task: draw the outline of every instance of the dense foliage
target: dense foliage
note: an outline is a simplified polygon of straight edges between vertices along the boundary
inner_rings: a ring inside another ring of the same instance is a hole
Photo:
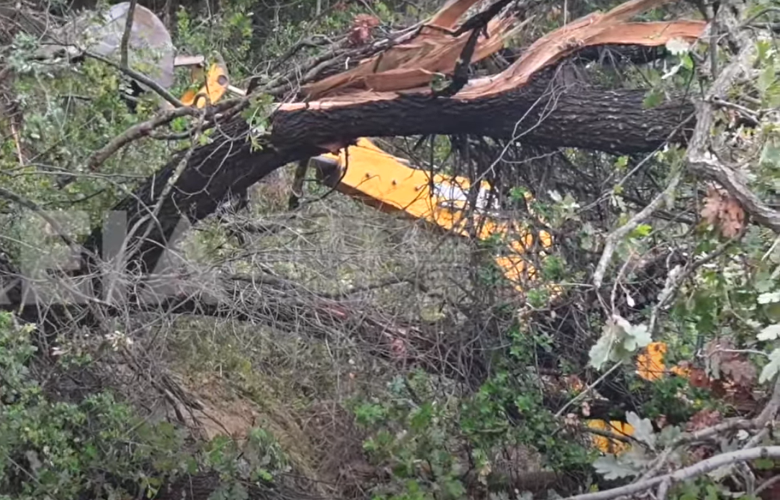
[[[778,8],[771,0],[750,0],[736,12],[719,2],[674,3],[641,14],[644,21],[716,17],[715,36],[690,44],[677,38],[641,58],[619,46],[568,57],[540,74],[553,82],[550,100],[576,98],[581,89],[641,90],[643,110],[662,108],[681,95],[698,103],[678,125],[689,141],[671,140],[651,153],[619,154],[470,135],[377,139],[382,148],[436,173],[490,183],[496,217],[553,235],[551,248],[529,248],[522,284],[509,283],[496,258],[518,239],[515,233],[480,239],[474,226],[463,239],[381,211],[296,172],[298,164],[279,169],[250,190],[248,208],[229,203],[187,232],[175,251],[178,268],[161,280],[186,290],[189,300],[141,305],[137,295],[120,306],[92,297],[75,307],[60,307],[61,288],[34,306],[12,302],[0,316],[0,499],[172,498],[189,491],[196,498],[374,498],[387,500],[557,498],[637,485],[635,493],[675,499],[776,498],[780,493],[777,425],[780,400],[780,239],[775,215],[780,167]],[[251,141],[253,154],[273,151],[270,113],[274,102],[293,99],[307,67],[320,79],[357,64],[348,57],[329,67],[333,52],[365,49],[441,8],[438,2],[301,2],[287,5],[243,0],[227,2],[145,4],[165,18],[178,52],[225,62],[232,85],[246,89],[253,77],[260,90],[236,114],[251,124],[249,134],[232,138],[206,114],[184,113],[140,133],[94,165],[96,156],[129,131],[166,115],[155,92],[143,93],[128,107],[130,74],[91,56],[77,62],[36,60],[40,36],[0,5],[0,282],[9,293],[12,273],[62,264],[116,205],[172,160],[174,172],[205,147],[225,141]],[[612,8],[622,2],[592,1],[579,4],[521,1],[509,5],[533,20],[507,40],[505,49],[472,66],[472,78],[496,73],[515,61],[537,38],[590,12]],[[135,291],[142,278],[113,261],[99,268]],[[23,5],[28,17],[53,22],[57,9],[33,2]],[[183,69],[170,93],[177,97],[194,84]],[[735,174],[737,182],[707,172],[714,164]],[[714,115],[703,137],[693,127]],[[217,306],[201,298],[208,292],[218,297]],[[57,273],[47,270],[35,278],[44,281]]]

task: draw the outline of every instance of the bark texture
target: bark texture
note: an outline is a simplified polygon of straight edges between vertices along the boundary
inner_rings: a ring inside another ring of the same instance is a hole
[[[272,119],[272,134],[260,140],[266,145],[260,150],[254,150],[248,138],[249,130],[244,120],[236,119],[222,126],[213,143],[197,148],[190,158],[161,207],[156,221],[144,223],[142,227],[151,226],[148,238],[129,257],[130,262],[142,263],[142,273],[153,272],[183,215],[192,223],[208,217],[229,195],[242,192],[280,166],[325,152],[329,146],[346,144],[360,137],[383,136],[408,136],[424,134],[474,134],[554,147],[574,147],[622,154],[653,151],[671,138],[685,141],[685,131],[678,128],[694,111],[691,103],[678,98],[653,109],[643,109],[644,90],[604,90],[562,86],[553,75],[554,70],[549,70],[521,89],[480,99],[462,100],[407,94],[396,99],[319,109],[309,108],[278,112]],[[120,202],[114,209],[128,213],[128,228],[150,213],[182,158],[175,158],[157,175],[145,183],[135,195]],[[85,245],[92,251],[101,251],[101,231],[96,231]],[[147,230],[141,229],[135,235],[143,235]]]

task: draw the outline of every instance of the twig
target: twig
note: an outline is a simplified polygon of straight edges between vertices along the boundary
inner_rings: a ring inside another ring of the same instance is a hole
[[[764,427],[777,416],[778,411],[780,411],[780,376],[778,376],[775,382],[772,395],[769,401],[760,414],[755,419],[757,426]]]
[[[697,122],[688,148],[687,159],[691,172],[716,181],[723,186],[758,223],[780,233],[780,212],[771,208],[757,197],[749,188],[745,179],[733,169],[721,162],[710,150],[711,131],[715,120],[711,102],[721,99],[749,66],[757,46],[745,35],[738,36],[742,48],[734,59],[721,70],[717,78],[712,84],[703,102],[697,104]],[[725,28],[736,27],[736,20],[724,8],[724,15],[720,25]],[[732,35],[736,30],[731,30]]]
[[[646,491],[660,485],[665,482],[673,483],[692,479],[724,466],[739,462],[770,458],[775,459],[780,457],[780,446],[770,446],[766,447],[757,447],[720,454],[669,474],[596,493],[590,493],[568,497],[566,500],[609,500]]]
[[[619,367],[622,366],[622,363],[617,363],[614,365],[580,393],[568,402],[556,412],[555,417],[560,417],[566,409],[567,409],[572,405],[582,399],[608,376],[613,372]]]
[[[656,500],[666,500],[669,490],[671,486],[671,480],[668,479],[660,483],[656,496]]]
[[[685,444],[705,441],[713,437],[732,430],[751,430],[757,427],[755,420],[739,419],[730,419],[713,426],[690,433],[684,433],[677,438],[673,443],[669,444],[653,463],[649,469],[640,479],[641,482],[655,476],[661,469],[674,451],[681,446]]]
[[[319,295],[324,298],[335,299],[342,299],[355,294],[374,290],[394,285],[405,283],[413,283],[413,276],[407,276],[403,277],[391,277],[372,284],[351,287],[350,289],[330,294],[322,293]]]
[[[309,163],[308,159],[299,162],[296,168],[291,188],[291,193],[288,202],[288,209],[293,210],[298,208],[300,204],[300,199],[303,195],[303,187]]]
[[[758,119],[759,113],[746,107],[723,99],[717,96],[715,96],[707,100],[707,102],[720,107],[731,109],[740,113],[754,126],[760,124]]]
[[[184,107],[183,103],[160,85],[153,80],[139,72],[133,70],[128,67],[124,67],[117,63],[111,60],[93,52],[84,50],[83,53],[86,56],[102,62],[118,69],[130,77],[147,86],[176,108]]]
[[[644,208],[636,214],[625,224],[610,234],[607,238],[603,252],[593,277],[594,285],[597,289],[601,287],[606,270],[610,262],[618,244],[622,240],[645,220],[650,217],[653,213],[664,201],[668,197],[672,195],[682,177],[682,170],[678,169],[673,174],[665,190],[662,192]]]
[[[710,438],[731,430],[745,430],[760,429],[762,430],[746,443],[743,449],[748,449],[757,446],[767,431],[766,427],[775,417],[780,407],[780,376],[775,383],[772,396],[762,412],[755,418],[751,420],[741,419],[734,419],[725,421],[713,426],[691,433],[684,433],[668,446],[654,462],[651,468],[641,477],[640,482],[647,480],[655,475],[664,465],[675,449],[684,444],[703,441]]]
[[[32,211],[50,225],[61,239],[69,246],[76,248],[78,248],[78,244],[68,237],[66,235],[59,223],[51,217],[36,203],[3,187],[0,187],[0,197],[22,206]]]
[[[757,487],[753,495],[757,498],[759,495],[770,487],[779,482],[780,482],[780,475],[771,478],[766,481]]]
[[[664,288],[659,296],[658,302],[651,312],[648,329],[651,334],[654,332],[660,311],[665,307],[667,303],[674,295],[682,284],[698,269],[702,266],[716,259],[722,255],[735,243],[740,240],[747,230],[747,226],[744,226],[738,235],[726,242],[722,244],[715,250],[706,256],[694,262],[683,270],[675,274],[669,273]]]
[[[122,68],[129,69],[128,52],[128,47],[133,25],[135,9],[137,4],[137,0],[131,0],[126,15],[126,20],[125,27],[120,45],[120,63]]]
[[[611,440],[620,441],[626,443],[631,443],[635,440],[629,436],[622,434],[601,429],[593,428],[584,425],[580,428],[584,432],[600,436],[605,437]]]
[[[107,145],[91,154],[86,163],[86,167],[91,171],[97,170],[106,160],[120,149],[127,144],[147,135],[153,130],[172,121],[177,118],[184,116],[196,116],[200,114],[198,109],[187,107],[163,111],[151,119],[133,126],[123,132],[110,141]]]
[[[21,167],[25,166],[24,156],[21,147],[21,141],[17,130],[14,124],[14,120],[12,119],[8,121],[10,122],[10,127],[16,149],[18,160]]]
[[[115,153],[128,144],[145,136],[150,135],[152,131],[159,127],[168,123],[179,117],[186,116],[197,116],[203,114],[199,109],[188,107],[182,107],[178,108],[166,110],[159,113],[151,119],[133,126],[129,128],[114,138],[102,148],[92,153],[86,160],[86,168],[90,171],[94,172]],[[63,188],[74,181],[75,177],[69,176],[58,181],[58,187]]]

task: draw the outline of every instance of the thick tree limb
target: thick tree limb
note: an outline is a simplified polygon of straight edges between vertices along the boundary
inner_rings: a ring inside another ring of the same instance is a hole
[[[195,222],[211,214],[230,192],[241,192],[278,167],[332,149],[337,149],[363,136],[399,136],[441,134],[478,134],[550,146],[578,147],[620,153],[651,151],[663,143],[691,109],[683,102],[674,102],[646,111],[642,106],[644,91],[633,90],[565,92],[556,88],[551,65],[585,47],[614,43],[660,46],[672,38],[695,39],[705,27],[702,22],[628,23],[630,17],[667,0],[632,0],[606,13],[591,14],[538,40],[507,70],[487,80],[473,83],[450,99],[435,99],[427,89],[402,95],[392,92],[348,92],[345,96],[312,103],[281,104],[272,118],[272,135],[254,140],[263,144],[263,151],[254,151],[247,140],[248,126],[239,120],[222,124],[223,140],[196,150],[176,181],[170,197],[159,199],[173,172],[176,159],[140,189],[137,197],[121,202],[116,208],[127,212],[130,227],[142,219],[150,206],[160,203],[161,211],[152,231],[140,230],[139,234],[151,234],[132,261],[142,261],[142,273],[152,272],[182,215]],[[402,74],[423,74],[428,82],[431,71],[450,70],[456,65],[437,50],[422,50],[415,45],[392,47],[377,57],[370,69],[358,87],[380,90],[384,88],[412,89],[418,80],[406,80]],[[455,22],[454,14],[468,8],[474,0],[459,0],[448,5],[434,21],[439,29]],[[336,89],[342,91],[352,89],[357,73],[347,72],[317,91],[307,90],[310,96]],[[446,45],[431,41],[434,34],[421,34],[413,43],[425,45],[426,40],[442,50],[454,48],[456,58],[461,51],[448,35]],[[87,248],[100,248],[100,235],[94,234]],[[499,37],[494,35],[484,43],[493,44]],[[508,23],[509,17],[495,22]],[[469,39],[464,32],[463,45]],[[496,32],[506,32],[507,25]]]
[[[652,109],[643,109],[644,92],[640,90],[601,91],[596,89],[573,92],[558,90],[549,71],[521,89],[481,99],[435,99],[419,95],[403,96],[393,100],[342,106],[279,111],[272,118],[272,135],[262,139],[266,145],[261,151],[253,151],[248,138],[248,125],[239,119],[220,125],[224,140],[197,148],[170,196],[164,203],[149,242],[145,243],[136,257],[141,258],[145,272],[152,272],[183,214],[194,223],[210,215],[229,193],[241,192],[274,170],[288,163],[318,155],[327,150],[322,145],[344,145],[363,136],[407,136],[421,134],[479,134],[510,139],[522,136],[523,142],[564,147],[577,147],[614,152],[648,152],[657,148],[693,109],[686,102],[674,101]],[[155,204],[179,160],[175,158],[154,179],[150,179],[134,196],[119,203],[114,210],[126,211],[130,228],[146,214],[147,208]],[[100,249],[101,235],[97,231],[87,243],[89,249]],[[685,138],[682,132],[676,139]]]

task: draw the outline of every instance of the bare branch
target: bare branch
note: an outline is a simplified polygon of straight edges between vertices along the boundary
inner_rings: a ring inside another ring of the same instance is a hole
[[[165,89],[158,83],[141,73],[124,66],[93,52],[84,50],[83,52],[85,56],[95,59],[118,69],[127,75],[150,88],[151,89],[176,108],[179,108],[184,106],[182,102]]]
[[[770,228],[776,232],[780,232],[780,212],[771,208],[757,197],[748,187],[746,179],[733,168],[725,164],[710,151],[711,132],[715,119],[712,103],[717,104],[721,103],[738,78],[748,70],[756,50],[756,45],[745,35],[736,33],[735,29],[736,21],[733,16],[724,12],[723,27],[732,27],[732,35],[738,36],[741,43],[741,50],[723,70],[712,84],[704,100],[696,105],[697,111],[696,124],[687,153],[687,159],[690,170],[696,174],[716,181],[724,187],[758,223]]]
[[[666,189],[662,192],[649,204],[639,212],[632,217],[628,222],[610,234],[606,239],[605,247],[593,277],[594,286],[598,289],[601,285],[608,266],[617,247],[620,242],[658,209],[664,201],[672,195],[682,177],[682,170],[678,170],[672,174]]]
[[[742,238],[747,228],[744,226],[738,235],[723,243],[711,253],[700,259],[688,264],[686,268],[676,273],[670,272],[667,278],[664,288],[660,294],[657,304],[652,310],[648,328],[651,334],[654,332],[658,319],[658,315],[672,298],[683,283],[698,269],[702,266],[718,258],[722,255],[738,241]]]
[[[128,47],[130,36],[131,36],[134,19],[135,9],[137,4],[137,0],[130,0],[130,2],[126,16],[126,22],[120,46],[120,63],[122,68],[129,69],[128,52]]]
[[[115,137],[106,145],[89,156],[86,162],[86,168],[91,171],[96,170],[115,153],[128,144],[143,137],[147,136],[155,129],[170,122],[179,117],[186,116],[197,116],[202,113],[194,108],[184,107],[161,111],[151,119],[141,123],[134,125]]]
[[[720,454],[669,474],[600,492],[573,496],[567,498],[566,500],[611,500],[619,497],[643,492],[661,485],[665,482],[673,483],[693,479],[724,466],[752,460],[770,458],[775,459],[780,458],[780,446],[769,446],[767,447],[758,447]]]
[[[770,421],[774,420],[780,410],[780,376],[778,376],[775,382],[772,394],[769,401],[762,412],[756,417],[755,421],[759,427],[765,427]]]

